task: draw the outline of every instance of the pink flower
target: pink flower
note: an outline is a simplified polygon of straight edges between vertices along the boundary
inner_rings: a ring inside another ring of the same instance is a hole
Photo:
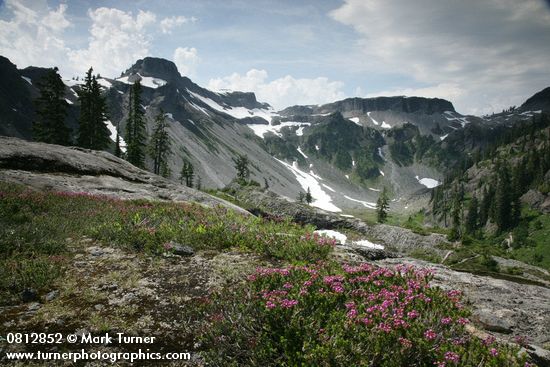
[[[353,308],[351,309],[347,312],[347,317],[350,318],[355,318],[357,314],[357,310]]]
[[[272,301],[267,301],[266,304],[266,308],[271,309],[272,309],[276,307],[275,303],[271,302]]]
[[[451,361],[455,363],[457,363],[458,362],[460,358],[458,354],[453,352],[446,352],[444,356],[446,360]]]
[[[291,284],[287,282],[287,284],[286,282],[283,286],[283,288],[287,289],[291,289],[293,287],[292,284]]]
[[[437,336],[437,334],[431,329],[429,329],[425,331],[424,336],[427,340],[434,340]]]
[[[490,354],[494,357],[498,355],[499,354],[497,349],[495,348],[491,348],[489,352],[490,352]]]
[[[412,347],[412,343],[409,339],[401,337],[399,337],[399,341],[402,346],[408,349],[408,348]]]
[[[387,333],[391,332],[392,330],[391,326],[385,323],[381,323],[378,325],[378,329]]]
[[[450,324],[452,322],[452,318],[450,317],[446,317],[441,320],[441,324],[446,325]]]
[[[419,315],[419,314],[416,310],[412,310],[407,313],[407,317],[410,319],[414,319],[418,317]]]
[[[460,318],[457,320],[459,324],[464,325],[468,324],[469,322],[469,320],[465,318],[461,318],[463,317]]]
[[[298,304],[298,302],[297,300],[293,300],[283,299],[281,302],[281,307],[286,308],[291,308],[296,305]]]

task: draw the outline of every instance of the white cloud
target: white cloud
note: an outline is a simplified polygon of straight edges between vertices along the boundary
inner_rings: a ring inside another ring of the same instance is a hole
[[[32,2],[13,0],[6,0],[5,6],[14,16],[8,21],[0,20],[0,54],[8,58],[20,67],[25,67],[29,65],[52,67],[59,64],[60,60],[64,60],[68,50],[63,39],[63,32],[72,25],[65,15],[67,5],[61,4],[55,9],[50,9],[45,0]]]
[[[281,109],[293,105],[304,104],[321,104],[345,98],[346,96],[342,89],[345,85],[339,81],[331,81],[324,77],[320,77],[312,79],[304,78],[297,79],[289,75],[284,77],[268,81],[268,73],[264,70],[251,69],[244,75],[237,73],[221,78],[211,79],[208,85],[209,89],[218,90],[228,89],[238,91],[251,91],[255,93],[259,101],[270,103],[275,109]]]
[[[118,9],[101,7],[94,10],[89,10],[88,14],[92,21],[89,43],[87,48],[69,52],[69,57],[74,69],[82,73],[90,66],[94,66],[94,71],[110,77],[116,77],[122,71],[129,67],[138,59],[148,56],[151,42],[151,37],[148,32],[148,28],[155,23],[156,17],[154,13],[140,10],[136,16],[129,12],[125,12]]]
[[[520,104],[523,99],[546,86],[550,72],[548,60],[550,56],[550,13],[548,5],[542,0],[488,0],[484,1],[470,0],[452,2],[435,0],[401,1],[367,0],[346,0],[344,4],[329,14],[336,20],[354,28],[360,37],[356,44],[357,52],[351,59],[361,61],[353,66],[368,72],[404,75],[430,87],[420,88],[420,92],[440,91],[454,97],[458,109],[466,112],[483,111],[508,107],[507,103]]]
[[[196,48],[178,47],[174,52],[173,59],[181,75],[188,76],[194,76],[196,69],[196,67],[200,60],[198,53]]]
[[[194,22],[198,19],[194,17],[188,18],[184,16],[173,16],[175,17],[164,18],[160,23],[160,25],[162,33],[167,34],[171,34],[173,29],[182,25],[189,22]]]

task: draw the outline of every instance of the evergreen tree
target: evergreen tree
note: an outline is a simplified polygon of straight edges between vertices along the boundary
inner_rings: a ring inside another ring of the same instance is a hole
[[[140,168],[144,168],[145,159],[146,135],[145,120],[141,105],[141,85],[139,81],[137,81],[130,87],[128,121],[126,127],[126,136],[127,150],[126,157],[129,162]]]
[[[379,223],[383,223],[386,221],[388,214],[389,204],[389,200],[386,187],[384,187],[381,194],[378,199],[376,205],[377,220]]]
[[[53,144],[68,145],[71,143],[70,134],[70,130],[65,124],[68,104],[64,98],[65,92],[65,86],[58,72],[58,67],[50,69],[38,85],[40,95],[35,102],[38,118],[33,125],[33,136],[34,140]]]
[[[310,205],[313,200],[313,198],[309,187],[308,186],[307,191],[304,198],[307,204]]]
[[[197,181],[196,188],[197,190],[201,190],[202,188],[202,182],[201,177],[197,175]]]
[[[232,158],[235,164],[234,168],[235,167],[237,171],[237,176],[238,180],[242,183],[245,183],[248,179],[250,175],[249,165],[249,161],[247,156],[246,155],[242,155],[238,154],[236,158]]]
[[[191,162],[187,161],[188,160],[183,159],[183,163],[182,168],[180,172],[180,183],[184,183],[185,180],[185,185],[189,187],[193,187],[194,172],[194,168]]]
[[[117,131],[115,145],[115,150],[114,152],[115,156],[120,158],[122,156],[122,152],[120,144],[120,140],[118,124],[117,125]]]
[[[301,191],[300,191],[297,198],[299,203],[303,203],[305,198],[305,193]]]
[[[161,110],[155,119],[155,125],[150,140],[149,153],[153,161],[153,172],[156,174],[162,174],[164,178],[169,176],[168,161],[169,156],[172,155],[170,138],[166,128],[167,128],[167,124],[164,112]]]
[[[268,181],[264,176],[264,189],[267,190],[269,189],[269,185]]]
[[[106,149],[110,144],[110,132],[106,125],[107,117],[107,110],[105,97],[102,94],[100,85],[97,81],[97,77],[92,74],[93,70],[91,67],[86,74],[85,81],[78,93],[80,104],[80,109],[79,128],[77,142],[78,145],[85,148],[99,150]]]
[[[469,203],[467,216],[466,218],[465,229],[466,233],[470,234],[474,234],[477,231],[478,227],[478,211],[479,203],[477,197],[473,196]]]
[[[512,196],[509,173],[508,167],[504,164],[500,164],[500,166],[497,170],[499,173],[495,195],[495,214],[494,219],[499,231],[502,232],[510,228],[511,224],[510,217],[511,219],[512,200]]]

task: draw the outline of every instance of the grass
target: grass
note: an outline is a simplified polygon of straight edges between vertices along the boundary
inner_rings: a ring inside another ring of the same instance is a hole
[[[102,196],[96,196],[83,193],[39,192],[28,190],[22,186],[0,183],[0,299],[10,304],[23,290],[31,288],[40,293],[46,292],[57,278],[62,275],[69,255],[68,247],[83,237],[88,237],[100,243],[115,245],[128,250],[156,255],[170,250],[169,242],[173,241],[200,249],[223,250],[233,248],[246,252],[253,252],[269,258],[290,261],[314,261],[325,259],[334,246],[334,241],[311,234],[315,228],[308,226],[304,227],[283,219],[269,220],[241,214],[223,207],[208,208],[197,204],[158,202],[151,202],[143,200],[124,201]]]

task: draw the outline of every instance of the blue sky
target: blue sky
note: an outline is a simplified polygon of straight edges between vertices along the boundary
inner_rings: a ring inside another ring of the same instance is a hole
[[[261,99],[279,108],[294,104],[317,104],[354,96],[367,97],[381,95],[417,95],[450,99],[459,112],[479,114],[495,111],[522,103],[526,98],[550,84],[550,6],[544,0],[467,0],[459,1],[423,0],[409,1],[361,0],[269,1],[159,0],[155,1],[23,0],[0,0],[0,53],[22,68],[29,65],[58,66],[65,77],[82,74],[90,66],[105,76],[116,77],[136,60],[145,56],[155,56],[173,60],[181,72],[203,86],[213,89],[251,90]]]

